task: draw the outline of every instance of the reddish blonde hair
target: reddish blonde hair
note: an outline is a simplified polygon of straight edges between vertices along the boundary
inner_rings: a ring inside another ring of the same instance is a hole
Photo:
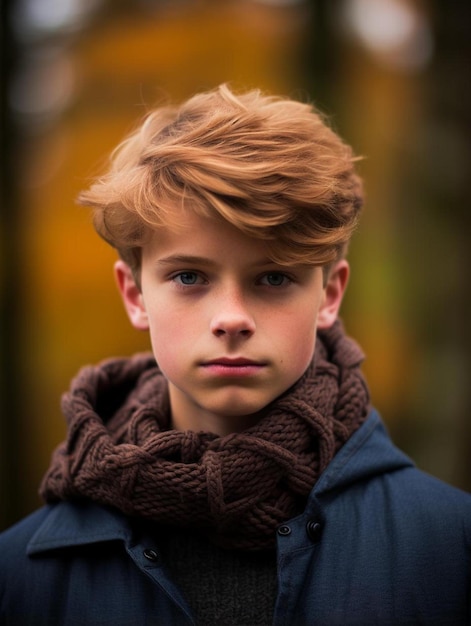
[[[79,203],[94,207],[94,225],[100,236],[117,249],[122,258],[137,272],[140,264],[140,251],[150,232],[163,226],[178,228],[175,208],[180,207],[202,215],[225,220],[249,236],[266,241],[269,257],[283,265],[300,264],[330,265],[342,256],[354,230],[363,201],[361,180],[355,172],[353,151],[328,126],[313,106],[274,96],[265,96],[258,89],[237,95],[225,84],[213,90],[196,95],[179,106],[164,106],[151,111],[137,130],[121,143],[112,154],[110,171],[79,196]]]

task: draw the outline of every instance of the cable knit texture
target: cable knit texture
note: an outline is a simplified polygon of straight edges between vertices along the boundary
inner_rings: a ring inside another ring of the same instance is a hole
[[[126,514],[182,527],[200,529],[221,546],[250,550],[268,549],[274,546],[276,526],[303,511],[308,496],[317,479],[339,449],[366,418],[369,402],[368,391],[359,367],[363,356],[357,344],[345,336],[341,325],[338,321],[329,331],[319,331],[313,362],[299,381],[270,404],[259,423],[243,432],[222,436],[207,432],[179,431],[171,430],[167,383],[151,355],[137,355],[131,358],[108,360],[97,366],[83,368],[63,398],[63,410],[68,422],[68,438],[56,451],[41,487],[41,495],[49,502],[83,497],[115,507]]]

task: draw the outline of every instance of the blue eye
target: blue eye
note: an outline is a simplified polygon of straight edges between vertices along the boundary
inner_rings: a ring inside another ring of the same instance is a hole
[[[263,276],[261,280],[262,284],[268,285],[274,287],[284,286],[292,280],[285,274],[281,272],[269,272]]]
[[[181,272],[173,277],[174,281],[182,285],[194,285],[198,283],[199,277],[197,273],[193,272]]]

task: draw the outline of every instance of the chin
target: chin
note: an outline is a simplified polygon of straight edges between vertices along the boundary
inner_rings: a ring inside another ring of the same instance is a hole
[[[241,419],[256,416],[260,419],[264,415],[266,408],[281,394],[267,394],[262,396],[252,397],[244,390],[246,393],[242,394],[235,392],[228,394],[224,397],[218,399],[219,401],[204,403],[204,408],[209,412],[220,417],[235,418],[240,417]]]
[[[222,418],[230,418],[235,419],[239,417],[242,419],[251,417],[252,416],[257,415],[264,409],[259,407],[245,406],[236,406],[232,405],[229,407],[218,407],[210,408],[209,412]]]

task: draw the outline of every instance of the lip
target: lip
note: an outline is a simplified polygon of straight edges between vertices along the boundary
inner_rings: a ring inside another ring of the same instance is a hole
[[[253,360],[241,357],[237,357],[233,358],[229,357],[222,357],[206,361],[201,364],[204,369],[214,375],[226,377],[243,377],[252,376],[258,373],[267,365],[266,362]]]

